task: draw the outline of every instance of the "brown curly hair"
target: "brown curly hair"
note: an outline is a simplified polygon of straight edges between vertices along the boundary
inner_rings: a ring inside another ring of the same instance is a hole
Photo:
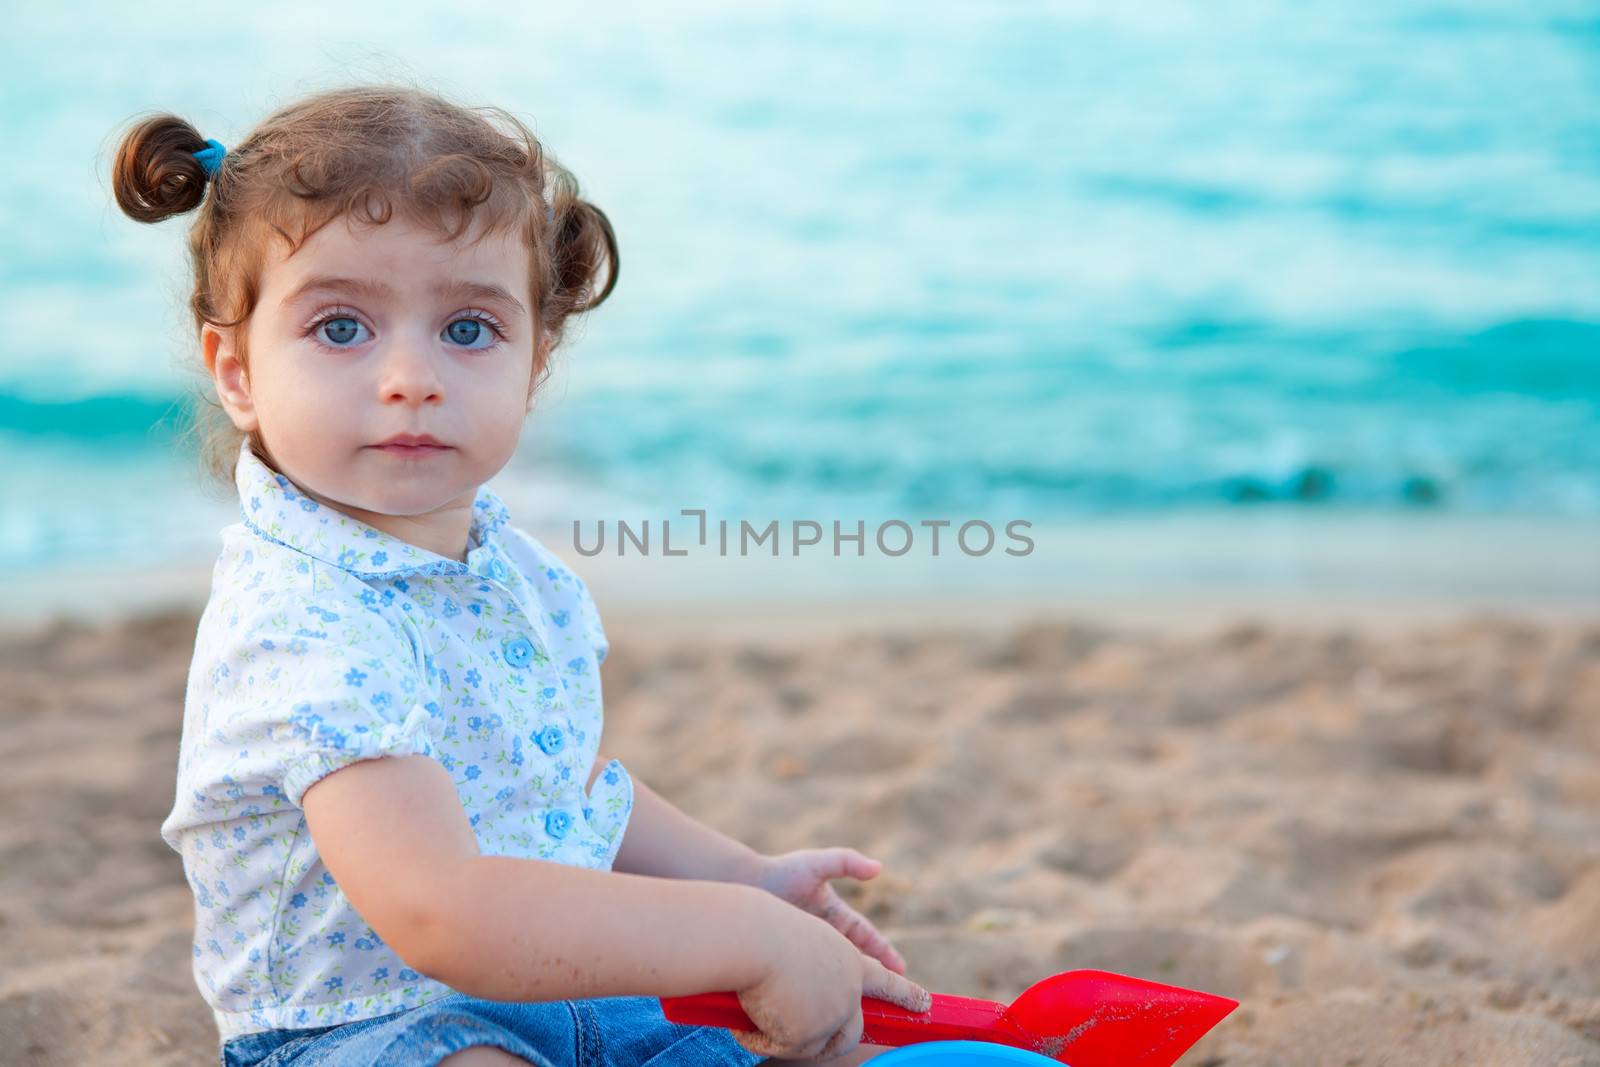
[[[524,122],[499,107],[467,107],[420,88],[395,84],[345,86],[318,92],[276,110],[227,151],[219,170],[209,177],[194,153],[207,147],[206,138],[188,122],[167,112],[135,117],[122,135],[111,173],[117,206],[136,221],[150,223],[200,208],[187,238],[194,283],[189,301],[197,334],[206,322],[223,327],[243,326],[257,306],[267,243],[277,237],[294,251],[329,221],[348,216],[382,225],[399,209],[404,217],[450,241],[481,222],[479,237],[518,230],[529,250],[532,306],[545,353],[536,342],[530,396],[550,373],[548,352],[560,345],[568,319],[599,306],[617,282],[618,258],[615,236],[605,212],[579,196],[578,183],[542,147]],[[243,433],[235,427],[215,396],[214,382],[201,362],[203,382],[189,423],[206,474],[230,486]],[[250,433],[252,451],[271,463],[257,433]],[[235,340],[241,363],[249,371],[242,329]],[[608,266],[605,285],[596,291],[602,261]]]

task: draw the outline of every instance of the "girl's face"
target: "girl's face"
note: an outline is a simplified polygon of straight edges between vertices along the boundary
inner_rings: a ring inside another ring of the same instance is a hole
[[[238,364],[230,331],[206,325],[202,343],[222,404],[241,431],[258,430],[273,461],[309,495],[381,530],[449,558],[463,559],[477,488],[504,467],[514,451],[530,405],[535,343],[528,251],[515,233],[447,244],[396,214],[386,224],[353,226],[343,218],[322,227],[291,256],[276,242],[266,265],[257,307],[248,323],[249,376]],[[411,451],[379,447],[396,434],[431,435],[446,447]]]

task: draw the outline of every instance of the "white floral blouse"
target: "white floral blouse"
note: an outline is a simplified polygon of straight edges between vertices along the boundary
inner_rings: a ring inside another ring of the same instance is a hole
[[[449,993],[451,989],[408,968],[363,921],[322,863],[298,804],[311,783],[357,760],[400,754],[428,754],[450,772],[482,851],[610,870],[632,809],[634,784],[620,761],[610,760],[585,792],[603,731],[599,666],[609,646],[585,584],[534,537],[511,525],[504,501],[485,485],[476,497],[465,564],[419,548],[317,503],[258,459],[244,444],[235,471],[244,522],[226,526],[189,673],[174,807],[160,832],[181,855],[195,901],[194,975],[215,1016],[222,1040],[265,1029],[323,1026],[395,1012]]]

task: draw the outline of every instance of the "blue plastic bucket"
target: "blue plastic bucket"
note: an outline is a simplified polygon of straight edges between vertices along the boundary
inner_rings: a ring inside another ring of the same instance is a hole
[[[869,1061],[871,1067],[1061,1067],[1061,1062],[1038,1053],[998,1043],[970,1040],[946,1040],[922,1042],[899,1047],[875,1056]]]

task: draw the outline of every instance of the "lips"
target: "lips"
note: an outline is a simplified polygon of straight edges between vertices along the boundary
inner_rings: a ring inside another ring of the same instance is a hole
[[[430,435],[397,434],[371,447],[391,454],[405,456],[421,456],[447,451],[452,448]]]

